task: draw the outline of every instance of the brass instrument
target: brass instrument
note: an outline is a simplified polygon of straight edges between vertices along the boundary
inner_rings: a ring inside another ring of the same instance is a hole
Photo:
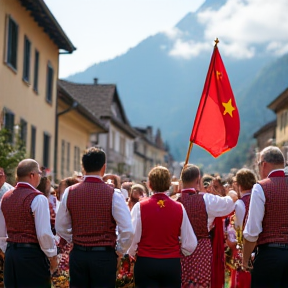
[[[235,221],[234,223],[235,216],[235,212],[230,218],[230,224],[234,229],[235,230],[237,243],[235,248],[232,248],[228,245],[225,250],[226,264],[226,265],[232,269],[239,270],[243,269],[242,268],[243,250],[243,236],[242,227],[235,228]]]
[[[235,214],[234,213],[232,217],[231,215],[230,223],[233,227],[236,233],[236,237],[237,243],[235,249],[231,249],[228,245],[225,251],[226,259],[226,265],[230,267],[232,269],[234,269],[238,271],[243,270],[243,227],[241,226],[237,227],[236,229],[234,219],[235,218]],[[249,262],[249,267],[253,267],[252,261],[250,257]]]

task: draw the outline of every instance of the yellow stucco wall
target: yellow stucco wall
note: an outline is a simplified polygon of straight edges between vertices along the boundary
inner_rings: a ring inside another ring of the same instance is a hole
[[[15,0],[0,0],[0,58],[0,111],[2,112],[4,107],[12,111],[15,116],[15,124],[19,124],[21,117],[27,122],[27,147],[28,157],[30,151],[31,125],[36,126],[36,159],[41,165],[43,161],[43,133],[46,132],[51,136],[50,143],[50,147],[49,168],[53,168],[54,148],[55,115],[56,99],[56,87],[58,75],[58,48],[44,31],[34,20],[26,10]],[[18,25],[17,71],[16,72],[5,64],[7,25],[7,17],[9,14]],[[25,34],[31,42],[30,83],[28,84],[22,80],[23,71],[24,38]],[[46,103],[46,88],[47,66],[49,60],[54,71],[52,104]],[[33,90],[34,66],[35,49],[39,51],[38,93],[37,95]]]
[[[57,174],[56,179],[60,180],[66,177],[72,176],[75,169],[74,164],[74,146],[79,147],[80,151],[80,158],[79,165],[81,168],[81,160],[83,152],[86,148],[90,146],[90,136],[92,133],[96,133],[100,131],[100,127],[90,121],[85,117],[83,117],[76,109],[60,116],[59,116],[58,120],[59,124],[58,137],[58,144],[57,167]],[[67,143],[70,143],[70,166],[67,170]],[[58,103],[58,107],[59,111],[65,110],[68,106],[64,106],[59,100]],[[65,150],[64,157],[62,155],[62,140],[66,141],[65,142]],[[61,163],[64,158],[64,168],[64,174],[61,168]]]
[[[288,142],[288,107],[285,107],[286,105],[281,110],[277,112],[277,118],[276,137],[276,144],[280,146],[284,145],[282,144]]]

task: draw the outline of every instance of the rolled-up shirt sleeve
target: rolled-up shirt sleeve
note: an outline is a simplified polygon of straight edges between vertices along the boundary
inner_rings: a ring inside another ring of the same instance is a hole
[[[183,215],[181,227],[181,250],[184,256],[188,256],[192,254],[196,248],[197,244],[197,239],[186,212],[186,211],[183,205],[181,204],[183,212]]]
[[[63,194],[62,200],[59,206],[59,208],[56,215],[55,226],[56,231],[58,235],[65,239],[68,243],[72,243],[72,221],[71,216],[67,208],[67,199],[69,191],[69,187],[67,188],[66,188]]]
[[[207,193],[205,193],[203,197],[206,207],[206,209],[208,217],[208,221],[207,226],[209,232],[213,227],[213,224],[215,217],[222,217],[230,214],[235,208],[235,204],[231,197],[230,196],[220,197],[220,196]]]
[[[48,258],[57,255],[57,250],[56,245],[55,238],[51,230],[50,217],[50,212],[49,208],[48,199],[43,195],[37,195],[33,200],[31,204],[31,209],[34,215],[35,226],[37,237],[41,248]]]
[[[118,228],[117,247],[117,251],[122,254],[126,253],[132,242],[134,233],[132,225],[131,217],[129,209],[125,201],[121,192],[115,191],[114,192],[112,200],[112,215],[116,222]]]
[[[256,242],[258,239],[259,235],[262,231],[262,222],[264,217],[265,207],[265,201],[266,201],[264,193],[262,188],[260,184],[256,183],[258,184],[254,184],[252,191],[250,200],[248,216],[246,224],[243,233],[243,237],[250,242]]]

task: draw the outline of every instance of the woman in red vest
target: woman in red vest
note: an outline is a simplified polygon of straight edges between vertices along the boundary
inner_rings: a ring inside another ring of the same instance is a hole
[[[182,204],[174,201],[165,195],[171,184],[170,174],[168,169],[161,166],[152,168],[148,176],[149,180],[148,185],[154,194],[151,197],[136,203],[131,212],[132,216],[132,223],[135,230],[135,235],[131,246],[128,251],[131,256],[135,256],[137,250],[137,258],[134,269],[135,285],[137,288],[168,287],[174,288],[181,287],[181,268],[180,259],[182,255],[187,256],[191,254],[195,249],[197,244],[197,240],[185,210]]]

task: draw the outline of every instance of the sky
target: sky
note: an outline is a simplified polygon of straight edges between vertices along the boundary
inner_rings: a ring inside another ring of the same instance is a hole
[[[91,65],[113,58],[126,52],[146,38],[159,32],[167,30],[174,27],[188,12],[197,10],[205,0],[104,0],[44,0],[46,4],[66,34],[77,49],[72,55],[60,55],[59,77],[63,78],[86,69]]]
[[[204,0],[83,0],[45,0],[45,2],[69,38],[77,49],[72,55],[61,55],[59,77],[63,78],[86,69],[93,64],[112,59],[126,52],[146,38],[159,32],[163,32],[175,42],[172,48],[168,53],[172,57],[179,57],[185,59],[196,57],[204,50],[210,51],[216,36],[220,39],[221,47],[221,54],[241,59],[254,57],[256,52],[255,46],[259,44],[263,45],[267,51],[278,56],[288,53],[288,20],[287,16],[288,6],[288,0],[229,0],[217,11],[210,10],[201,12],[197,16],[197,21],[205,26],[205,34],[204,41],[198,42],[187,40],[183,32],[174,27],[187,13],[196,11],[204,2]]]

